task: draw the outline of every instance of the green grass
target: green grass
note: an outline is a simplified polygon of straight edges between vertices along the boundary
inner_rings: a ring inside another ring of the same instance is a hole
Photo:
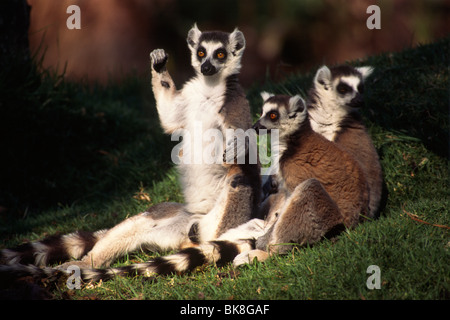
[[[388,53],[349,63],[355,65],[371,64],[376,70],[367,83],[364,116],[370,133],[379,152],[389,193],[387,205],[380,218],[363,224],[339,236],[337,241],[325,240],[312,247],[297,248],[285,256],[276,256],[264,262],[238,268],[205,266],[188,275],[161,276],[149,279],[138,277],[118,278],[96,286],[84,285],[81,290],[70,291],[62,285],[53,291],[56,298],[86,299],[450,299],[450,238],[448,229],[430,224],[450,226],[449,152],[449,38],[397,53]],[[75,84],[47,73],[39,74],[33,64],[20,67],[12,63],[12,68],[0,71],[0,121],[2,157],[8,164],[0,169],[0,204],[3,208],[0,218],[0,231],[3,248],[58,232],[65,233],[76,229],[93,230],[112,226],[128,216],[136,214],[150,205],[164,201],[182,201],[176,172],[170,162],[171,138],[162,134],[148,79],[133,77],[120,85],[92,88],[84,84]],[[304,74],[295,74],[279,84],[268,79],[262,84],[256,84],[247,91],[256,118],[261,102],[259,90],[293,94],[308,91],[314,71]],[[367,267],[376,264],[381,270],[381,290],[371,290],[366,287]],[[116,266],[150,259],[152,254],[137,252],[117,261]],[[135,198],[140,190],[149,195],[151,201]],[[428,224],[413,220],[409,213]]]

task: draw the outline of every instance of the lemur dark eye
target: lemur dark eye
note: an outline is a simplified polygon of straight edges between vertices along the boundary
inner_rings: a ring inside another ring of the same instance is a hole
[[[275,121],[277,120],[279,116],[278,112],[274,111],[270,112],[268,115],[270,120]]]
[[[219,59],[223,59],[225,56],[226,55],[222,52],[218,52],[220,53],[217,53],[217,58]]]
[[[344,83],[340,82],[342,83],[339,83],[337,87],[337,91],[341,94],[346,94],[352,91],[352,88],[348,85]]]
[[[203,50],[199,49],[197,53],[198,56],[202,58],[203,57],[205,56],[205,52]]]

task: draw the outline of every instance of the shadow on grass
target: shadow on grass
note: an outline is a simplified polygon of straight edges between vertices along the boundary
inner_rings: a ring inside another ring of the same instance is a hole
[[[2,163],[0,170],[0,220],[5,223],[21,218],[31,213],[37,213],[50,208],[68,206],[78,201],[95,198],[97,204],[129,193],[140,185],[148,185],[163,178],[167,170],[171,168],[170,155],[171,144],[160,128],[148,79],[132,77],[120,84],[111,84],[105,87],[69,82],[64,79],[64,75],[58,76],[47,71],[39,72],[35,61],[19,61],[13,57],[9,57],[10,61],[0,73],[0,151]]]

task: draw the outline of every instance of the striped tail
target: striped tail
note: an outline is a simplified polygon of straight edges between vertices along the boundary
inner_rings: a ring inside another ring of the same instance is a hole
[[[103,237],[107,230],[106,229],[95,232],[87,232],[79,231],[65,235],[56,235],[50,236],[41,241],[26,243],[11,249],[4,249],[0,251],[0,260],[2,264],[7,264],[11,265],[16,264],[43,266],[69,260],[70,258],[79,259],[89,252],[98,240]]]
[[[134,264],[127,266],[115,268],[101,269],[81,269],[81,276],[84,281],[105,281],[114,278],[115,276],[134,275],[150,276],[155,275],[166,275],[174,273],[180,273],[191,272],[196,268],[205,264],[214,264],[220,267],[232,261],[239,253],[253,249],[255,246],[255,242],[252,238],[247,240],[232,241],[213,241],[194,247],[184,249],[175,254],[163,257],[159,257],[149,262]]]
[[[58,270],[57,268],[45,267],[40,267],[33,265],[14,264],[12,265],[0,265],[0,284],[6,284],[12,282],[17,279],[30,276],[37,280],[47,279],[51,281],[57,281],[60,275],[67,273],[62,270]]]
[[[104,281],[114,278],[115,276],[136,275],[148,276],[157,275],[165,275],[175,273],[181,273],[193,271],[197,267],[207,264],[215,264],[220,267],[232,261],[238,254],[255,248],[255,240],[250,240],[226,241],[213,241],[194,247],[184,249],[175,254],[164,257],[160,257],[148,262],[135,264],[127,266],[115,268],[99,269],[81,268],[80,276],[83,281],[91,281],[96,282],[101,280]],[[35,280],[46,278],[50,280],[57,280],[59,276],[64,274],[69,275],[72,273],[59,267],[54,268],[48,267],[40,267],[33,265],[14,264],[12,265],[0,265],[0,280],[5,279],[18,278],[26,276],[32,276]]]

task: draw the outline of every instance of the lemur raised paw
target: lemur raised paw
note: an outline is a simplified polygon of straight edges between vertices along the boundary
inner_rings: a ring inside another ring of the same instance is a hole
[[[154,70],[159,73],[163,72],[165,70],[167,61],[168,61],[168,54],[163,50],[165,49],[154,49],[150,54],[151,63]]]

